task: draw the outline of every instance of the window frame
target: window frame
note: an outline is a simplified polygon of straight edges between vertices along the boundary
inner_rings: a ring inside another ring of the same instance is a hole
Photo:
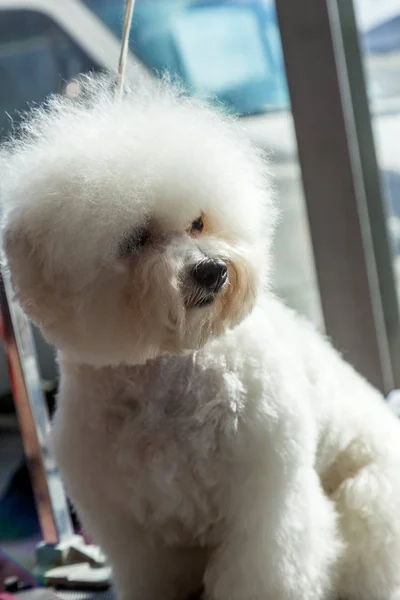
[[[400,384],[399,366],[399,312],[378,169],[373,141],[372,128],[352,0],[307,0],[307,8],[290,0],[275,0],[298,147],[299,156],[320,294],[327,334],[349,362],[384,394]]]

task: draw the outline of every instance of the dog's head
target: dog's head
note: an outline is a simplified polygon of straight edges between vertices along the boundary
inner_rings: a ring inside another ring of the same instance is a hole
[[[17,299],[50,342],[77,359],[100,365],[139,362],[166,352],[178,353],[202,347],[207,341],[239,323],[251,310],[268,273],[271,232],[274,216],[262,157],[239,131],[239,127],[223,115],[187,97],[165,80],[155,88],[140,82],[120,101],[115,100],[109,80],[88,78],[83,84],[82,94],[73,100],[56,97],[26,122],[22,136],[10,142],[2,155],[3,247]]]

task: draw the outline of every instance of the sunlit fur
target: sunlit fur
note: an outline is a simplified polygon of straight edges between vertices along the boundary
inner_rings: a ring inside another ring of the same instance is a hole
[[[381,398],[314,329],[285,307],[269,290],[270,249],[276,216],[263,157],[240,132],[240,124],[190,98],[167,81],[149,84],[135,74],[122,102],[115,99],[111,77],[85,78],[76,99],[52,98],[45,107],[36,110],[2,152],[0,160],[4,255],[17,299],[58,350],[61,384],[53,431],[54,448],[69,493],[84,524],[109,556],[120,600],[180,600],[204,586],[206,600],[399,600],[400,564],[400,426]],[[228,267],[220,288],[208,288],[193,277],[204,263],[217,259]]]

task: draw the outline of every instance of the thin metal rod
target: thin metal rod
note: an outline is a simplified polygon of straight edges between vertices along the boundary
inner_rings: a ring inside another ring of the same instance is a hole
[[[135,4],[135,0],[126,0],[124,20],[120,55],[119,59],[117,79],[117,97],[121,98],[123,94],[126,70],[129,45],[129,40]]]
[[[14,301],[10,282],[6,273],[0,274],[0,309],[1,333],[7,358],[11,385],[33,489],[44,542],[51,544],[56,544],[70,540],[74,534],[65,493],[59,473],[49,445],[50,420],[45,399],[41,387],[31,326],[27,318],[18,304]]]
[[[306,0],[300,3],[289,0],[276,0],[276,6],[280,29],[296,134],[316,269],[327,333],[346,359],[379,389],[386,392],[393,388],[393,376],[388,355],[388,345],[376,272],[370,236],[370,226],[364,226],[368,216],[354,114],[348,82],[337,61],[338,48],[342,45],[340,28],[331,18],[329,0]]]

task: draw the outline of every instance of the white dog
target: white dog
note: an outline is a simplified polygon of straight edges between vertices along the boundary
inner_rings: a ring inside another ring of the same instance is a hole
[[[139,82],[118,102],[107,78],[88,79],[77,99],[54,98],[25,124],[23,132],[2,153],[2,199],[5,209],[3,245],[17,299],[59,351],[61,386],[54,426],[55,450],[68,490],[84,524],[109,557],[121,600],[181,600],[203,587],[209,600],[390,600],[398,597],[400,586],[400,426],[379,395],[313,329],[276,299],[268,288],[271,239],[275,216],[263,159],[227,117],[186,97],[165,80],[155,88]]]

